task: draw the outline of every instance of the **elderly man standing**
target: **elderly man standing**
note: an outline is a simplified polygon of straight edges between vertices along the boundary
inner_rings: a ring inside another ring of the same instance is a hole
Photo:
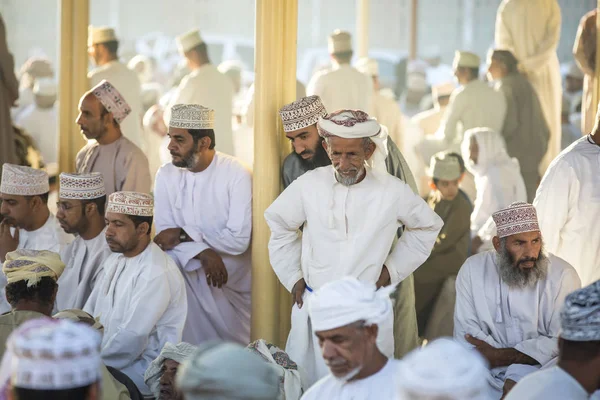
[[[123,96],[131,109],[132,116],[122,123],[122,133],[140,149],[146,151],[146,144],[143,135],[142,122],[143,111],[141,97],[141,83],[136,73],[128,68],[126,64],[120,62],[117,55],[119,44],[114,29],[107,27],[98,27],[88,26],[88,54],[98,67],[87,74],[92,88],[104,80],[110,81]]]
[[[315,292],[308,302],[309,312],[312,328],[319,341],[319,346],[324,360],[331,373],[320,380],[308,390],[302,399],[306,400],[329,399],[333,400],[354,398],[359,399],[369,399],[376,391],[378,400],[395,400],[397,391],[395,383],[399,362],[388,358],[380,349],[379,342],[391,339],[390,321],[393,313],[393,307],[389,295],[394,288],[390,286],[378,291],[373,283],[362,282],[352,277],[347,277],[340,280],[327,283]]]
[[[385,136],[381,126],[364,112],[356,110],[341,110],[318,120],[319,133],[324,139],[323,145],[332,161],[332,165],[307,172],[292,183],[265,212],[265,218],[272,231],[269,247],[271,264],[282,284],[293,294],[296,304],[292,311],[292,327],[285,352],[307,371],[311,384],[326,374],[325,366],[316,346],[316,338],[310,330],[309,316],[302,306],[312,291],[333,280],[347,275],[381,286],[400,283],[427,259],[443,222],[408,185],[388,173],[385,166]],[[393,354],[393,341],[381,350],[387,355]],[[405,231],[394,246],[398,229],[403,226]],[[303,225],[303,235],[298,234]]]
[[[215,129],[218,146],[218,150],[229,155],[234,155],[234,148],[232,126],[232,117],[234,88],[230,78],[221,73],[216,66],[211,63],[208,52],[207,45],[202,39],[198,30],[193,30],[177,37],[177,46],[181,55],[185,57],[191,73],[184,77],[177,89],[169,101],[169,105],[166,109],[165,116],[165,123],[169,122],[169,112],[172,106],[178,104],[198,104],[212,109],[216,111]]]
[[[561,11],[557,0],[503,0],[498,9],[496,18],[495,37],[495,43],[498,48],[509,49],[520,62],[520,67],[536,91],[538,95],[546,121],[550,130],[550,139],[548,149],[541,168],[543,172],[560,151],[561,121],[561,105],[562,93],[559,60],[556,52],[560,38],[561,20]]]
[[[316,73],[311,79],[307,87],[307,95],[317,95],[321,98],[326,109],[333,111],[344,109],[370,110],[373,93],[373,84],[371,78],[363,74],[350,65],[353,53],[351,33],[337,29],[328,37],[328,50],[331,58],[332,68]]]
[[[534,206],[526,203],[514,203],[509,207],[492,214],[498,233],[493,239],[494,249],[468,258],[457,276],[454,338],[466,346],[475,348],[487,359],[491,367],[489,382],[497,398],[506,393],[523,377],[552,361],[558,354],[557,340],[560,328],[559,313],[566,295],[580,286],[580,281],[575,270],[563,260],[545,251]]]
[[[165,164],[157,173],[155,187],[156,226],[157,230],[156,243],[171,256],[182,270],[188,295],[188,317],[182,339],[194,345],[212,339],[222,339],[247,344],[250,339],[251,261],[250,246],[252,223],[252,186],[251,173],[235,158],[215,150],[216,140],[215,127],[215,111],[198,105],[174,105],[172,109],[169,125],[171,163]]]
[[[550,136],[550,131],[546,122],[536,91],[528,80],[518,70],[518,61],[510,51],[504,50],[491,50],[488,56],[488,77],[497,82],[494,88],[505,96],[507,107],[507,112],[504,126],[501,132],[506,144],[508,154],[519,161],[520,171],[527,189],[527,201],[532,202],[540,179],[539,166],[547,150]]]
[[[107,196],[117,191],[136,191],[144,193],[150,192],[151,182],[148,160],[141,149],[123,135],[121,124],[131,112],[131,108],[117,89],[109,81],[104,80],[82,96],[79,105],[79,113],[76,122],[87,139],[94,139],[79,151],[76,158],[76,169],[78,173],[101,172],[104,178]]]
[[[183,342],[175,344],[167,342],[161,351],[159,356],[151,363],[144,376],[145,382],[152,392],[156,400],[183,400],[182,393],[175,387],[175,378],[181,363],[190,358],[197,348],[191,344]]]
[[[96,284],[84,310],[100,320],[105,329],[102,345],[102,357],[105,364],[121,371],[134,381],[144,396],[152,394],[143,379],[150,362],[156,358],[167,342],[180,343],[187,312],[187,301],[183,279],[176,265],[150,238],[154,203],[150,195],[132,192],[116,192],[109,196],[105,217],[107,224],[105,236],[112,253],[103,263],[104,273],[102,280]]]
[[[67,233],[77,235],[76,239],[61,251],[61,257],[67,266],[59,281],[60,288],[56,300],[56,309],[60,311],[68,309],[82,309],[87,301],[96,283],[102,275],[102,262],[112,254],[106,240],[104,214],[106,202],[105,186],[102,175],[98,172],[89,174],[76,174],[60,173],[60,185],[57,218],[63,230]]]

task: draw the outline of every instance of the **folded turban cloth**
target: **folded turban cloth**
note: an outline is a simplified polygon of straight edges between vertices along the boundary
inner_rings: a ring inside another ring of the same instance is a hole
[[[600,281],[597,281],[588,286],[573,292],[566,297],[563,308],[561,312],[561,331],[560,336],[564,339],[572,341],[600,341]]]
[[[53,319],[65,319],[70,320],[74,322],[80,322],[85,324],[89,326],[97,331],[101,334],[105,333],[104,332],[104,326],[96,319],[91,315],[83,310],[77,309],[68,309],[59,312],[52,316]]]
[[[169,342],[167,342],[158,356],[150,365],[146,371],[144,376],[144,380],[146,384],[150,389],[156,398],[160,398],[160,379],[162,375],[161,370],[165,360],[172,360],[181,364],[193,354],[197,347],[188,343],[182,342],[175,345]]]
[[[416,349],[407,355],[400,363],[398,369],[397,381],[400,386],[400,399],[457,400],[469,399],[474,400],[490,399],[487,379],[489,372],[485,360],[474,350],[465,348],[449,338],[442,338],[432,342],[423,348]]]
[[[186,400],[228,400],[233,399],[256,400],[273,400],[279,397],[279,377],[274,367],[240,345],[233,343],[212,341],[201,345],[192,356],[181,365],[177,374],[177,386],[183,393]]]
[[[393,307],[390,295],[395,289],[394,284],[376,291],[375,284],[360,281],[352,276],[325,284],[309,298],[308,310],[311,320],[313,331],[323,331],[342,327],[362,320],[368,325],[378,325],[390,318],[393,312]]]
[[[34,286],[44,277],[49,277],[56,281],[61,275],[65,267],[58,254],[50,251],[41,251],[24,249],[20,249],[15,251],[7,253],[5,262],[2,269],[7,279],[8,284],[25,280],[28,287]]]

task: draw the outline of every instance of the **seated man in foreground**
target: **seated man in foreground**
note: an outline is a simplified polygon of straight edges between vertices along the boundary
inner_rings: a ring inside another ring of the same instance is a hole
[[[149,366],[145,373],[144,379],[146,384],[150,389],[157,400],[183,400],[183,395],[175,388],[175,379],[180,365],[194,353],[196,346],[183,342],[178,344],[166,343],[158,357]]]
[[[497,398],[511,389],[519,379],[546,364],[558,355],[557,340],[560,328],[559,311],[567,294],[580,287],[580,281],[575,269],[563,260],[545,252],[535,209],[532,205],[525,203],[514,203],[507,208],[492,214],[497,230],[497,236],[493,238],[494,251],[484,252],[468,258],[457,276],[454,338],[468,347],[475,347],[488,361],[491,368],[489,381]]]

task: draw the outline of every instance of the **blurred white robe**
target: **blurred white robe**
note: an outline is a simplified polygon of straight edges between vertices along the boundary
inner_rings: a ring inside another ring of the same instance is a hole
[[[19,115],[14,124],[22,127],[34,140],[43,157],[45,164],[58,162],[58,131],[56,106],[44,109],[40,108],[36,104],[31,104],[24,109]]]
[[[335,65],[332,69],[318,72],[312,77],[307,87],[307,95],[319,95],[326,110],[331,113],[341,109],[359,109],[368,112],[371,102],[373,91],[373,85],[372,78],[360,72],[349,64]]]

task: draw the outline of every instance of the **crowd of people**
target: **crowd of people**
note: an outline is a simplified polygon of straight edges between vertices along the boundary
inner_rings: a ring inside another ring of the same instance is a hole
[[[317,71],[305,89],[298,81],[297,100],[280,108],[279,119],[294,150],[282,161],[282,192],[262,215],[271,232],[268,248],[272,270],[293,299],[290,333],[284,350],[263,339],[250,342],[251,309],[252,171],[239,155],[236,131],[253,119],[253,87],[242,96],[241,68],[235,62],[214,66],[198,29],[177,36],[176,45],[186,64],[165,94],[151,76],[152,60],[140,55],[124,65],[118,58],[119,41],[113,28],[90,26],[87,49],[96,67],[89,73],[90,90],[81,94],[76,122],[88,143],[78,151],[74,170],[58,172],[55,71],[46,59],[29,59],[17,80],[5,41],[0,39],[0,94],[6,101],[0,106],[0,263],[0,399],[164,400],[379,399],[401,400],[496,399],[522,400],[600,398],[600,295],[600,237],[593,221],[600,212],[600,110],[594,114],[590,95],[595,78],[596,10],[583,17],[574,44],[574,63],[568,68],[563,92],[556,48],[560,33],[560,10],[555,0],[504,0],[497,13],[495,46],[488,53],[482,78],[480,56],[469,51],[457,50],[451,69],[437,61],[410,63],[400,99],[381,85],[375,59],[353,60],[352,35],[336,29],[327,39],[332,67]]]

